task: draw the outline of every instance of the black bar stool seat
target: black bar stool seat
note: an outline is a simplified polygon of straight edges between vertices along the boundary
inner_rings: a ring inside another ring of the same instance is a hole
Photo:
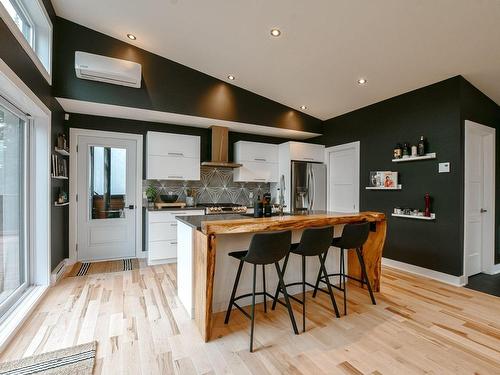
[[[291,238],[291,231],[260,233],[253,235],[248,251],[238,251],[230,252],[228,255],[237,259],[240,261],[224,322],[226,325],[229,321],[231,312],[233,305],[245,315],[245,316],[251,320],[250,345],[250,352],[253,352],[253,344],[255,313],[255,296],[260,295],[264,295],[264,311],[267,312],[267,305],[266,296],[272,299],[275,297],[266,292],[265,270],[265,266],[274,263],[280,284],[284,292],[285,302],[279,302],[287,308],[294,332],[298,335],[298,331],[292,309],[283,280],[283,274],[278,262],[282,259],[289,253]],[[253,264],[253,284],[252,293],[236,296],[236,294],[243,267],[245,262]],[[256,293],[256,277],[257,265],[262,265],[263,281],[263,291]],[[237,300],[252,296],[251,313],[249,314],[241,307],[236,302]]]
[[[240,260],[245,257],[248,251],[246,250],[242,250],[244,251],[236,251],[228,253],[228,255],[237,259]]]
[[[346,278],[360,282],[362,287],[367,285],[372,304],[376,306],[376,301],[367,274],[366,267],[362,253],[364,244],[369,236],[370,226],[370,222],[361,222],[363,223],[346,224],[343,229],[342,236],[333,238],[331,245],[340,249],[340,265],[339,263],[340,273],[327,274],[327,278],[319,272],[314,290],[313,297],[315,297],[318,290],[325,291],[318,286],[320,282],[324,283],[331,277],[339,276],[339,286],[335,285],[331,285],[335,288],[343,292],[344,306],[344,314],[347,315],[347,295]],[[362,280],[349,275],[345,269],[345,251],[348,250],[355,249],[359,261],[362,275]],[[325,257],[328,255],[325,252]]]
[[[327,227],[311,228],[305,229],[302,234],[300,242],[291,244],[290,249],[290,253],[296,254],[302,256],[302,281],[286,284],[285,287],[297,285],[302,285],[302,301],[294,296],[288,296],[302,305],[302,328],[305,332],[305,311],[306,302],[305,291],[306,285],[313,288],[316,286],[306,282],[306,257],[318,256],[320,263],[320,272],[325,278],[328,287],[328,291],[336,316],[340,317],[332,287],[329,282],[325,265],[326,256],[322,258],[322,254],[326,253],[330,246],[333,235],[333,226],[325,226]],[[282,291],[279,285],[276,290],[273,302],[272,309],[274,309],[279,299],[279,293]],[[289,253],[285,258],[283,266],[283,275],[285,273],[289,258]]]

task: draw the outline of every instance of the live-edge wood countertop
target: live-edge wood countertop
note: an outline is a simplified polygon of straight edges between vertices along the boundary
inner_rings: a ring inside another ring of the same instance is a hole
[[[298,230],[310,227],[316,227],[330,225],[338,225],[364,221],[375,222],[385,220],[385,213],[367,211],[358,213],[346,213],[319,211],[310,211],[301,213],[261,218],[257,218],[241,215],[217,215],[195,216],[181,216],[177,217],[178,220],[196,228],[206,235],[217,234],[234,234],[286,230]]]

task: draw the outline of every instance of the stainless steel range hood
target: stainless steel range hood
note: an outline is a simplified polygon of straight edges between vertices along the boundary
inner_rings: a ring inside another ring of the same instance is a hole
[[[229,134],[228,128],[219,126],[213,126],[210,128],[212,133],[211,142],[211,161],[202,162],[201,165],[203,166],[218,167],[233,168],[237,168],[242,166],[242,164],[228,162],[228,132]]]

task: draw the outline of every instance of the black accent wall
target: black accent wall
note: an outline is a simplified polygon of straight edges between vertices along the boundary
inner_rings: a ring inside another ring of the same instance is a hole
[[[147,51],[64,19],[58,17],[56,23],[54,62],[55,73],[54,82],[54,96],[59,97],[167,112],[268,126],[313,132],[321,134],[322,124],[320,120],[273,101]],[[79,79],[75,76],[74,59],[74,51],[82,51],[136,62],[142,65],[143,79],[141,89],[133,88]]]
[[[52,95],[51,87],[45,79],[4,22],[0,18],[0,57],[16,74],[40,99],[52,112],[52,148],[57,134],[64,131],[63,116],[62,108]],[[52,207],[51,212],[51,267],[54,268],[62,260],[67,256],[68,250],[68,212],[67,208]],[[50,0],[42,0],[53,24],[56,20],[56,16]],[[54,180],[52,182],[52,194],[54,197],[59,188],[65,182]]]
[[[462,274],[462,230],[461,217],[462,195],[460,103],[459,91],[461,79],[456,77],[360,109],[332,119],[325,122],[324,136],[313,140],[322,142],[327,146],[331,146],[360,140],[360,210],[371,210],[384,212],[388,218],[387,238],[383,256],[392,259],[458,276]],[[397,142],[417,143],[422,134],[428,139],[428,151],[437,153],[438,159],[404,163],[391,163],[393,149]],[[402,190],[388,191],[374,191],[365,189],[369,182],[369,171],[386,170],[398,171]],[[392,217],[391,214],[394,207],[424,208],[424,195],[427,191],[433,199],[432,210],[438,218],[434,221],[425,221]],[[451,162],[451,173],[437,174],[438,162]]]
[[[388,216],[388,231],[383,256],[395,260],[457,276],[463,275],[463,242],[464,120],[470,120],[500,129],[500,107],[461,76],[457,76],[357,110],[324,122],[324,135],[310,140],[330,146],[357,141],[361,143],[360,188],[360,210],[382,211]],[[417,143],[422,134],[428,139],[428,152],[437,152],[437,159],[405,163],[391,163],[393,147],[399,142]],[[398,171],[402,190],[388,191],[365,190],[369,180],[369,171],[386,170]],[[438,218],[434,221],[424,221],[400,218],[390,216],[394,207],[407,207],[423,209],[426,191],[433,197],[432,210]],[[497,191],[500,191],[500,181],[499,134],[497,134]],[[451,173],[438,173],[438,162],[451,162]],[[496,215],[498,228],[500,213],[500,204],[497,199]],[[500,259],[499,237],[497,233],[497,263]]]

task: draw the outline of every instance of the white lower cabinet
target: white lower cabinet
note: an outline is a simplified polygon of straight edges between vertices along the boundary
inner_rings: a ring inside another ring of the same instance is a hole
[[[148,224],[147,231],[148,261],[148,265],[152,265],[176,262],[178,249],[177,232],[177,221],[175,217],[178,216],[204,215],[204,210],[177,210],[173,211],[149,211],[147,220]]]

